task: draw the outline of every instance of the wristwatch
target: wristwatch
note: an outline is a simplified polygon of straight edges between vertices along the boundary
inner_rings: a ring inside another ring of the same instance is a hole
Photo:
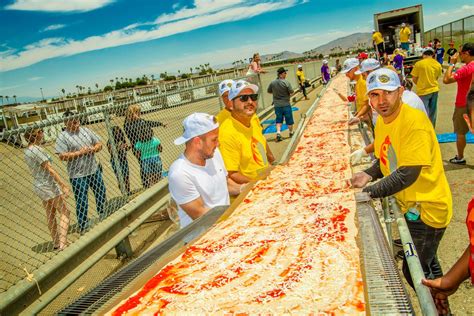
[[[448,66],[456,67],[455,66],[455,64],[451,63],[449,63]]]

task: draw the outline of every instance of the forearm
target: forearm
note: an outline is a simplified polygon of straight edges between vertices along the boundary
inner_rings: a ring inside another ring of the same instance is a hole
[[[82,150],[78,150],[80,151],[70,152],[60,153],[59,156],[60,160],[65,161],[69,161],[74,160],[84,155],[85,154]]]
[[[238,184],[244,184],[250,182],[250,179],[247,177],[243,175],[239,172],[235,171],[229,171],[229,178],[230,178]]]
[[[99,142],[97,143],[93,146],[92,147],[92,152],[95,153],[99,152],[102,148],[102,144],[103,143]]]
[[[361,109],[356,113],[356,117],[359,118],[361,118],[363,116],[369,111],[370,107],[368,104],[363,104],[365,105],[362,105]]]
[[[59,175],[52,167],[50,163],[46,163],[46,164],[44,167],[53,178],[57,184],[58,184],[62,187],[66,186],[66,184]]]
[[[378,182],[363,189],[364,192],[369,192],[371,197],[376,198],[389,196],[399,192],[408,187],[415,182],[421,172],[422,166],[412,166],[404,167],[402,166],[388,176],[384,178]]]
[[[372,144],[367,145],[364,149],[367,154],[373,153],[374,151],[374,143],[370,143]]]
[[[443,281],[447,282],[451,287],[457,288],[462,282],[470,277],[469,265],[470,247],[468,246],[463,254],[447,273],[441,278],[445,279]]]
[[[372,177],[372,180],[376,180],[383,177],[383,175],[380,169],[380,161],[381,160],[377,159],[372,166],[365,170],[363,171]]]
[[[453,65],[449,65],[446,72],[445,73],[443,79],[443,83],[448,84],[455,82],[455,78],[454,80],[452,72],[454,68],[454,66]]]
[[[243,184],[239,184],[234,181],[230,178],[227,178],[227,183],[229,194],[232,196],[236,196],[240,194],[243,186],[245,185]]]
[[[166,125],[161,122],[157,121],[147,121],[146,120],[147,124],[149,124],[150,127],[158,127]]]
[[[266,153],[267,159],[270,165],[271,164],[275,161],[275,158],[267,142],[266,147]]]

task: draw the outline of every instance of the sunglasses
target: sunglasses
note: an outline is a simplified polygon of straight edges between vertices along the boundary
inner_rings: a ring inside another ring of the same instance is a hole
[[[249,99],[249,98],[253,101],[257,101],[258,99],[258,94],[251,94],[247,95],[241,95],[235,98],[239,98],[239,100],[243,102],[247,102]]]

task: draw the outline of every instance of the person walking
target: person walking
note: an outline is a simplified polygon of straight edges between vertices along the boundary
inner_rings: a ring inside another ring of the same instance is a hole
[[[328,61],[323,59],[321,69],[321,74],[324,86],[325,84],[326,86],[331,77],[330,70],[328,65]]]
[[[232,108],[231,117],[223,122],[219,129],[219,136],[220,150],[227,170],[231,179],[235,182],[241,184],[257,179],[264,175],[274,158],[263,134],[261,125],[256,124],[252,118],[255,113],[257,108],[258,92],[258,86],[244,81],[236,81],[233,85],[229,93],[229,98],[232,102]]]
[[[297,67],[298,69],[296,73],[300,89],[302,92],[304,96],[305,100],[308,100],[306,89],[306,81],[305,76],[302,65],[298,65]],[[280,69],[282,69],[281,67]]]
[[[26,131],[24,135],[28,145],[24,152],[25,161],[33,177],[33,188],[36,194],[41,200],[46,213],[47,225],[53,241],[54,250],[63,250],[67,245],[67,235],[70,219],[70,213],[66,205],[66,199],[70,193],[69,188],[52,166],[52,158],[41,146],[44,137],[42,128],[33,128]],[[59,218],[59,226],[56,218],[57,214]]]
[[[181,228],[185,227],[193,221],[208,212],[213,207],[231,204],[229,195],[238,195],[245,185],[238,184],[228,177],[222,156],[218,148],[219,124],[214,116],[204,113],[193,113],[183,120],[184,134],[173,142],[177,145],[185,144],[185,152],[176,159],[169,168],[169,192],[178,205],[178,213]],[[187,236],[186,241],[190,241],[195,235]]]
[[[467,105],[467,97],[471,87],[472,80],[474,73],[474,42],[470,42],[463,45],[459,53],[454,54],[451,58],[446,72],[443,79],[443,83],[448,84],[457,83],[457,91],[455,103],[455,108],[452,119],[453,121],[454,131],[457,137],[456,142],[457,152],[456,156],[449,160],[451,163],[456,164],[465,165],[466,161],[464,157],[464,150],[466,146],[466,134],[470,131],[467,123],[463,116],[467,113],[466,107]],[[453,70],[458,60],[458,56],[465,65],[455,72]]]
[[[401,45],[401,48],[406,51],[409,52],[409,48],[411,31],[409,27],[405,24],[407,23],[402,23],[401,26],[401,28],[399,32],[399,37]]]
[[[435,53],[435,57],[436,59],[440,64],[442,67],[444,60],[445,49],[442,46],[441,41],[438,39],[434,39]]]
[[[416,62],[411,73],[413,80],[417,88],[417,93],[422,100],[428,113],[430,120],[435,128],[436,124],[438,95],[439,89],[438,79],[442,72],[441,65],[433,58],[434,50],[429,47],[423,50],[422,55],[422,60]]]
[[[130,105],[127,109],[126,114],[124,125],[124,130],[130,142],[131,147],[133,152],[139,163],[140,167],[140,176],[143,187],[147,188],[150,187],[150,183],[148,183],[147,177],[144,172],[144,167],[136,149],[135,150],[135,146],[140,139],[145,134],[149,135],[151,130],[152,135],[153,133],[152,129],[155,127],[166,127],[167,125],[161,122],[157,121],[151,121],[145,120],[141,118],[141,110],[139,104]]]
[[[107,145],[108,150],[110,155],[110,162],[113,170],[118,182],[120,183],[120,173],[122,177],[127,194],[131,194],[130,187],[129,168],[127,156],[127,153],[130,149],[130,145],[127,143],[125,135],[121,128],[117,126],[112,126],[111,130],[112,138],[108,140]],[[113,156],[113,151],[112,146],[115,146],[117,153],[117,163]]]
[[[394,195],[405,217],[423,270],[426,278],[431,279],[441,277],[443,273],[436,254],[439,244],[452,217],[452,198],[450,188],[444,171],[440,148],[433,126],[425,114],[403,103],[401,99],[403,91],[397,74],[389,69],[378,69],[370,74],[367,79],[367,86],[368,96],[372,105],[379,114],[375,129],[375,163],[365,171],[356,173],[351,180],[354,188],[361,188],[373,198],[378,198]],[[407,282],[413,287],[414,285],[409,272],[407,262],[404,258],[402,270]],[[374,184],[366,186],[369,182],[382,179]]]
[[[95,154],[102,150],[102,144],[99,137],[93,132],[87,128],[81,127],[79,117],[73,112],[69,110],[64,113],[65,126],[65,130],[60,133],[56,141],[55,150],[58,155],[60,160],[67,162],[67,169],[76,203],[76,212],[79,228],[81,234],[85,233],[89,228],[90,224],[88,218],[88,191],[91,187],[95,197],[97,210],[100,220],[104,219],[107,215],[105,210],[106,194],[106,188],[102,176],[102,168],[95,158]]]
[[[277,71],[277,79],[273,80],[269,85],[267,89],[267,92],[273,95],[273,101],[276,118],[276,127],[277,131],[276,140],[278,142],[282,141],[281,130],[282,125],[284,120],[288,126],[289,132],[289,136],[292,137],[293,135],[293,127],[294,121],[292,112],[292,108],[290,102],[290,97],[294,92],[293,87],[292,89],[290,82],[286,78],[287,74],[287,70],[281,67]]]

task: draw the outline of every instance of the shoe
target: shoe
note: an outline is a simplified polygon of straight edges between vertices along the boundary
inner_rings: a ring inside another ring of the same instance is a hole
[[[401,239],[395,239],[394,241],[393,239],[393,244],[400,247],[404,246],[402,244],[402,243]]]
[[[278,142],[282,141],[282,139],[281,134],[277,134],[276,138],[276,142]]]
[[[453,164],[463,165],[466,165],[466,160],[463,158],[459,159],[456,154],[456,156],[448,161]]]
[[[401,259],[403,260],[405,257],[404,252],[405,251],[401,250],[397,252],[396,257],[396,258]]]
[[[290,139],[292,136],[293,138],[294,132],[290,132],[289,135]]]

